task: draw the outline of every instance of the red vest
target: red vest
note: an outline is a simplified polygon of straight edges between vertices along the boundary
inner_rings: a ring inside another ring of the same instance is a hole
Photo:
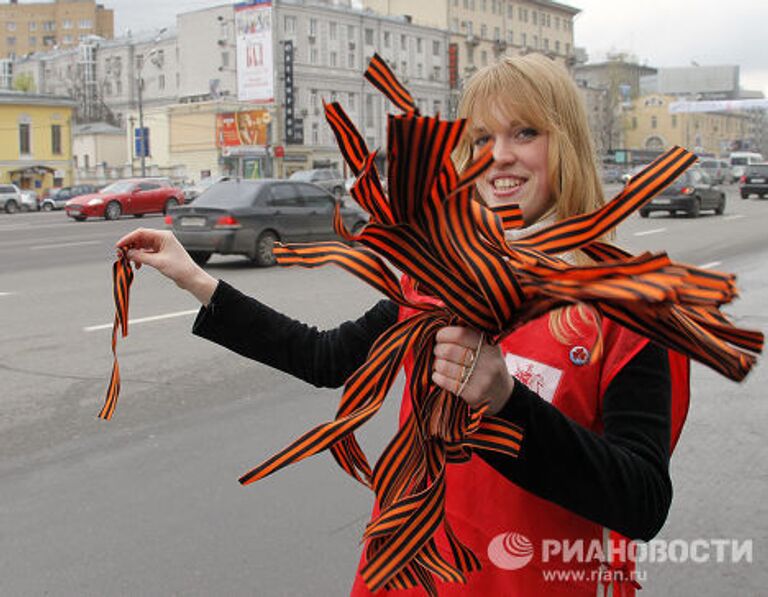
[[[482,571],[469,574],[467,585],[438,583],[440,596],[473,595],[485,597],[554,595],[583,597],[603,594],[608,578],[615,578],[600,561],[602,554],[614,554],[611,570],[623,569],[626,577],[633,568],[631,562],[615,561],[619,552],[606,550],[595,552],[595,548],[606,547],[603,527],[521,489],[498,473],[476,454],[468,463],[447,466],[446,514],[458,538],[474,551],[482,563]],[[549,333],[548,316],[527,324],[503,340],[501,345],[511,373],[574,421],[599,434],[603,432],[601,412],[604,393],[614,377],[649,341],[605,318],[602,323],[604,345],[602,356],[593,364],[583,364],[584,353],[593,346],[596,334],[595,325],[581,324],[579,340],[569,344],[561,344]],[[679,436],[688,408],[688,359],[670,351],[673,386],[672,422],[672,447]],[[615,582],[613,595],[634,596],[634,585],[628,582]],[[354,597],[371,596],[358,573],[352,591]],[[395,597],[424,596],[426,592],[420,588],[408,591],[380,592]],[[410,411],[411,401],[407,385],[401,408],[401,424]],[[581,553],[574,552],[566,562],[557,546],[582,546]],[[438,533],[437,542],[441,550],[450,555],[445,538]],[[611,533],[613,541],[623,541],[619,535]],[[410,314],[401,309],[400,319]],[[552,471],[566,476],[569,471]],[[406,375],[411,370],[406,363]]]

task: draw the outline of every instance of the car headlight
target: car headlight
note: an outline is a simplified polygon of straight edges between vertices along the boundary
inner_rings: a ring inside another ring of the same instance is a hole
[[[99,198],[95,198],[88,201],[88,206],[94,206],[103,204],[103,200]]]

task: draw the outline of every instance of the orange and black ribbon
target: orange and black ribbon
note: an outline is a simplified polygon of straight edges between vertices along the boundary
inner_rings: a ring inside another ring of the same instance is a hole
[[[114,413],[120,389],[120,371],[116,351],[118,329],[125,338],[128,333],[128,313],[130,288],[134,275],[132,267],[123,249],[119,249],[117,258],[113,265],[112,271],[113,285],[113,295],[115,307],[115,315],[113,324],[111,345],[114,361],[111,375],[106,395],[105,403],[98,416],[109,421]]]
[[[357,235],[348,233],[337,209],[333,227],[344,240],[357,242],[356,248],[340,242],[279,246],[274,250],[280,264],[312,268],[329,264],[340,266],[400,304],[416,310],[416,315],[397,323],[376,341],[365,364],[348,379],[335,419],[313,429],[239,480],[245,485],[328,448],[343,470],[375,492],[380,512],[365,529],[367,559],[361,576],[372,591],[423,586],[431,596],[437,594],[435,577],[446,582],[465,582],[468,574],[480,568],[479,560],[454,534],[444,512],[445,466],[469,460],[473,449],[494,450],[515,458],[523,440],[523,430],[508,422],[469,408],[460,398],[432,384],[434,338],[438,329],[449,324],[470,325],[495,340],[552,309],[580,302],[659,343],[697,359],[732,379],[743,379],[763,345],[762,333],[734,328],[718,309],[737,295],[733,276],[673,263],[664,253],[633,256],[599,239],[673,181],[696,160],[694,155],[677,146],[658,158],[600,210],[555,223],[509,243],[504,231],[523,227],[522,212],[515,204],[490,210],[471,199],[470,184],[492,164],[491,147],[487,147],[461,176],[449,158],[466,125],[418,115],[413,99],[377,54],[365,76],[405,113],[388,119],[388,197],[382,189],[373,154],[338,103],[326,104],[326,114],[345,160],[357,177],[350,194],[371,216],[369,224]],[[407,355],[413,355],[413,368],[409,381],[413,410],[372,469],[353,433],[378,411]],[[556,255],[581,248],[596,263],[577,268]],[[433,535],[442,526],[451,548],[450,559],[438,551]],[[404,288],[386,262],[402,272],[418,287],[420,296]]]

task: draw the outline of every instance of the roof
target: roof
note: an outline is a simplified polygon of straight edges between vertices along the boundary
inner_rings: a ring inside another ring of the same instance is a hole
[[[90,123],[86,123],[73,126],[73,134],[78,135],[91,135],[102,134],[125,135],[124,131],[119,127],[103,122],[94,122]]]
[[[66,107],[75,107],[77,104],[73,99],[63,96],[29,93],[11,90],[2,90],[0,93],[0,104],[13,105],[17,104],[26,105],[44,105]]]

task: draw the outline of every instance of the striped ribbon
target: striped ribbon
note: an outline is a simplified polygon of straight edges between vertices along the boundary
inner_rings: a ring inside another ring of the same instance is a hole
[[[128,333],[128,313],[130,288],[134,275],[133,270],[124,250],[119,248],[117,258],[112,267],[113,295],[115,307],[115,314],[112,332],[111,345],[114,361],[104,405],[97,417],[107,420],[111,419],[114,413],[120,389],[120,372],[116,350],[118,329],[124,338]]]
[[[458,397],[432,384],[434,335],[442,326],[461,323],[483,331],[493,342],[551,309],[580,302],[661,344],[691,356],[733,379],[742,379],[754,363],[763,343],[762,333],[734,328],[718,309],[736,296],[734,276],[674,263],[664,253],[633,256],[599,239],[668,185],[696,160],[695,155],[676,147],[662,155],[598,211],[557,222],[508,244],[504,231],[523,227],[522,213],[516,204],[489,209],[471,199],[470,184],[492,164],[491,146],[486,148],[460,177],[449,156],[463,133],[465,122],[419,116],[413,99],[381,58],[375,54],[364,76],[405,114],[388,117],[388,198],[381,187],[373,153],[338,103],[325,104],[326,115],[346,162],[357,177],[350,194],[371,216],[369,224],[356,236],[347,231],[337,208],[334,229],[348,244],[337,242],[277,246],[275,252],[279,264],[312,268],[334,263],[399,303],[416,310],[416,314],[394,325],[376,341],[364,365],[347,381],[335,419],[315,428],[239,479],[245,485],[328,448],[345,472],[375,491],[379,512],[365,529],[367,563],[360,574],[371,591],[423,586],[431,596],[437,594],[436,580],[465,583],[468,573],[481,569],[479,559],[454,535],[444,511],[446,465],[468,461],[473,449],[493,450],[516,458],[523,438],[522,428],[469,407]],[[414,408],[372,469],[353,433],[379,410],[407,354],[414,358],[409,386]],[[580,248],[596,262],[594,266],[574,267],[556,255]],[[407,274],[426,300],[413,299],[386,263]],[[450,547],[450,559],[438,550],[433,535],[442,526]]]

